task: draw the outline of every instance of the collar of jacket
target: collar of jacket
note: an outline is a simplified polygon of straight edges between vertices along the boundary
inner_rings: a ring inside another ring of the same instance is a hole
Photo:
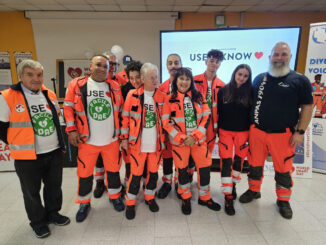
[[[23,83],[21,82],[18,83],[10,86],[10,88],[13,90],[18,91],[22,93],[23,93],[23,90],[21,84]],[[43,85],[45,84],[42,84],[41,89],[42,93],[47,95],[48,93],[48,89]]]

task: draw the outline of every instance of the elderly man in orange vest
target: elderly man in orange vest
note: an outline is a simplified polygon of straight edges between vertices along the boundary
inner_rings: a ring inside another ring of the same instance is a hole
[[[19,178],[23,194],[25,209],[30,220],[30,224],[38,238],[43,238],[50,235],[50,231],[47,224],[48,222],[62,226],[70,223],[70,219],[59,214],[62,204],[62,192],[61,188],[62,180],[63,156],[63,151],[65,147],[60,125],[63,121],[57,99],[55,94],[43,85],[43,67],[39,62],[32,60],[24,60],[18,65],[17,70],[19,76],[20,82],[1,92],[0,99],[0,138],[10,146],[11,156],[15,161],[14,163],[16,172]],[[44,182],[43,193],[44,206],[43,207],[40,195],[41,183]]]

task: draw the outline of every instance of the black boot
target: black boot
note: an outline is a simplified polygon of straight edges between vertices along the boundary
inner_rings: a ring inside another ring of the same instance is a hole
[[[166,182],[165,181],[158,192],[158,195],[157,195],[159,199],[163,199],[167,197],[167,196],[170,192],[172,188],[171,189],[171,184],[170,184]]]
[[[130,220],[134,219],[135,217],[135,205],[128,205],[126,206],[126,210],[125,214],[127,219]]]
[[[233,203],[233,196],[231,195],[226,195],[225,198],[225,210],[226,214],[230,215],[231,216],[235,214],[235,211]]]
[[[293,214],[290,204],[288,201],[285,201],[277,200],[277,206],[279,207],[279,211],[282,217],[283,217],[287,219],[291,219]]]
[[[182,213],[185,215],[190,215],[191,213],[191,198],[187,198],[189,199],[183,199],[182,202]]]
[[[106,188],[104,184],[104,181],[103,180],[100,180],[96,181],[96,187],[93,193],[95,199],[96,198],[100,198],[103,194]]]
[[[240,196],[239,201],[242,203],[248,203],[252,201],[253,199],[257,199],[262,197],[261,196],[260,192],[255,192],[248,189],[247,191]]]

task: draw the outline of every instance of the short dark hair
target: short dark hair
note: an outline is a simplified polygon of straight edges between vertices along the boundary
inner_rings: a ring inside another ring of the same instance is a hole
[[[181,64],[182,64],[182,61],[180,55],[176,53],[172,53],[167,56],[167,61],[169,57],[172,56],[177,56],[178,57]]]
[[[316,80],[319,76],[320,79],[322,75],[320,74],[316,74],[315,77]]]
[[[224,59],[224,55],[222,51],[215,49],[210,50],[207,54],[207,58],[213,57],[214,58],[218,59],[219,61],[223,61]]]
[[[128,78],[129,80],[129,72],[132,71],[136,71],[140,72],[141,66],[142,68],[143,63],[142,63],[139,61],[132,61],[129,63],[128,64],[125,70]]]

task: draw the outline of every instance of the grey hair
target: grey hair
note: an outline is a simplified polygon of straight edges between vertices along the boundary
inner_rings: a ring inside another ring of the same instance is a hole
[[[147,73],[152,70],[155,70],[157,73],[158,75],[158,67],[155,65],[151,63],[144,63],[141,68],[140,71],[141,76],[146,77]]]
[[[17,72],[20,77],[22,75],[25,68],[37,69],[38,68],[42,69],[43,72],[44,69],[40,62],[29,59],[26,59],[22,61],[18,64],[17,68]]]

